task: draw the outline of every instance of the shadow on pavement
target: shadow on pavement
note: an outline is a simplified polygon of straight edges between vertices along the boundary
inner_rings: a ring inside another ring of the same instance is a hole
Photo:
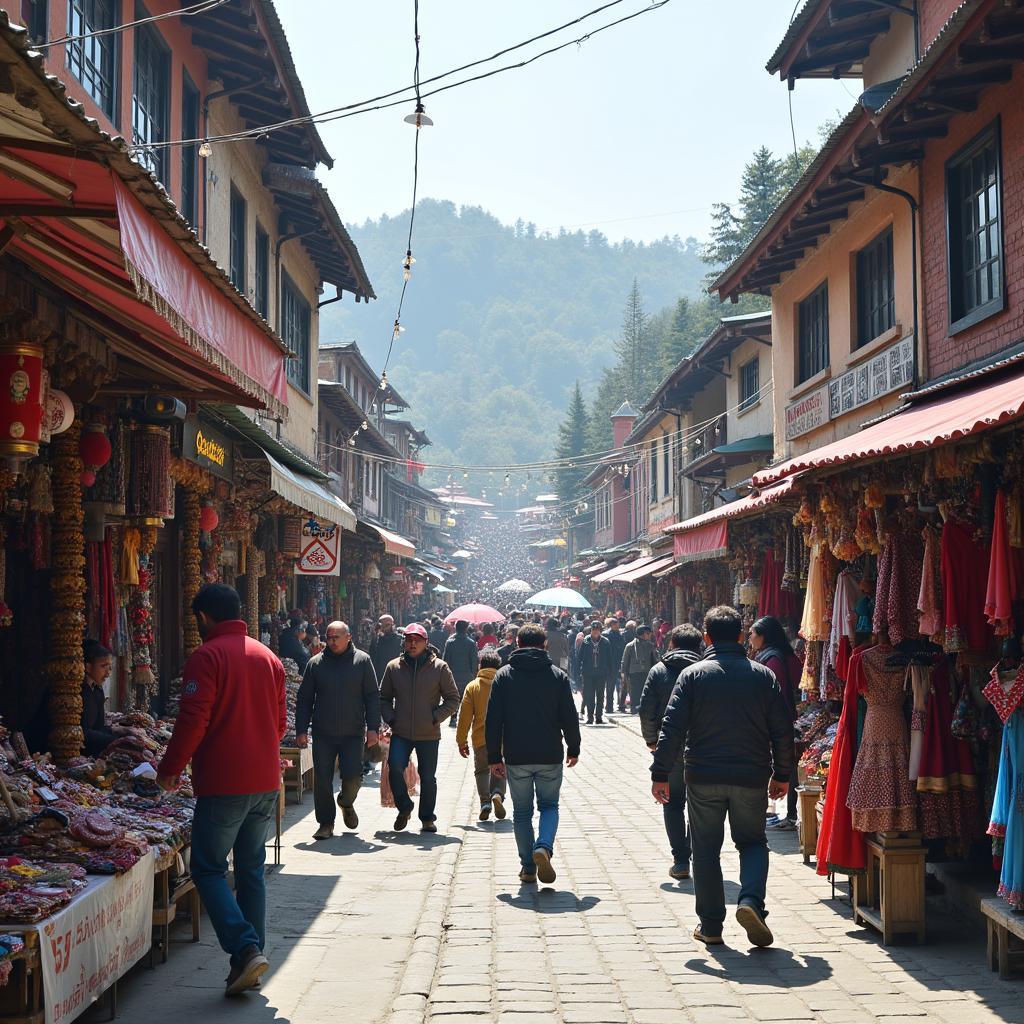
[[[450,844],[461,844],[462,839],[440,833],[398,832],[391,830],[380,830],[374,833],[374,837],[392,845],[405,846],[413,846],[423,849],[428,849]]]
[[[497,899],[510,907],[547,914],[561,914],[585,912],[594,908],[600,901],[599,897],[589,896],[580,898],[570,891],[553,889],[548,887],[537,889],[532,885],[521,885],[517,893],[497,893]]]
[[[685,963],[686,969],[720,980],[730,980],[730,967],[744,967],[743,984],[748,985],[764,985],[777,986],[779,982],[778,970],[786,970],[786,987],[797,988],[813,985],[831,978],[833,971],[831,965],[823,958],[810,955],[799,957],[790,950],[777,947],[760,948],[752,947],[746,952],[726,946],[708,947],[707,956],[717,962],[717,966],[704,960],[692,959]],[[755,964],[765,970],[763,975],[750,975],[749,968]]]
[[[453,828],[458,829],[464,832],[499,833],[509,833],[513,832],[513,823],[511,819],[501,820],[469,825],[459,824],[454,825]]]
[[[293,844],[295,849],[327,854],[334,856],[345,856],[360,853],[373,853],[387,849],[386,846],[365,840],[353,833],[343,833],[326,840],[303,842]]]

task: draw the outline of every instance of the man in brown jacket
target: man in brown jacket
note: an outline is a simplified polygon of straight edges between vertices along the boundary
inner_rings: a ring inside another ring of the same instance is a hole
[[[398,812],[393,828],[400,831],[406,827],[414,807],[405,780],[405,773],[411,754],[415,749],[420,780],[419,814],[422,832],[437,832],[434,812],[437,794],[436,771],[441,732],[439,724],[457,712],[460,698],[451,670],[428,645],[428,634],[422,625],[413,622],[405,630],[403,655],[387,664],[381,683],[381,712],[383,720],[391,726],[392,734],[388,764],[389,778]]]

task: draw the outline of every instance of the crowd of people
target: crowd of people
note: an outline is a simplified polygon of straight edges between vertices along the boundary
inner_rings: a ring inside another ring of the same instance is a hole
[[[720,859],[726,817],[741,860],[736,920],[756,946],[774,941],[766,920],[768,800],[787,796],[793,779],[795,699],[800,665],[778,620],[764,617],[754,624],[744,647],[739,612],[723,605],[706,613],[703,633],[690,625],[579,618],[513,611],[499,638],[498,624],[457,621],[449,634],[436,615],[397,629],[391,616],[381,616],[370,651],[357,650],[348,624],[336,620],[325,627],[325,646],[305,660],[295,714],[296,742],[313,747],[316,841],[333,836],[337,806],[347,829],[359,828],[356,804],[370,753],[386,731],[390,742],[384,772],[397,812],[393,828],[401,833],[416,812],[422,833],[437,833],[437,768],[443,722],[453,723],[460,755],[473,758],[481,820],[506,817],[505,798],[511,796],[521,884],[552,883],[563,770],[576,766],[582,750],[581,718],[595,728],[612,709],[636,715],[651,755],[651,793],[663,809],[673,879],[687,880],[692,866],[697,916],[694,938],[711,945],[721,943],[726,912]],[[197,800],[193,831],[192,875],[230,963],[225,992],[235,996],[256,987],[268,964],[265,954],[264,844],[277,806],[280,742],[286,723],[283,663],[262,643],[248,637],[237,592],[223,584],[207,584],[192,603],[203,641],[186,663],[180,713],[156,781],[166,790],[175,790],[189,761]],[[410,793],[407,769],[415,755],[420,787],[418,807]],[[227,885],[228,854],[234,850],[235,893]]]

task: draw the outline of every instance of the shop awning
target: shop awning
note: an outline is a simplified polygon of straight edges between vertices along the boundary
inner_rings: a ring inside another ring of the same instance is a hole
[[[650,555],[640,557],[618,565],[599,574],[591,579],[591,583],[599,583],[616,581],[623,575],[650,563],[656,559]]]
[[[383,543],[387,553],[403,557],[411,558],[415,556],[416,551],[415,546],[412,542],[397,534],[390,531],[385,528],[367,520],[361,520],[363,524],[375,532]]]
[[[823,446],[754,474],[754,484],[760,486],[771,484],[804,470],[845,464],[849,462],[891,456],[958,440],[1024,415],[1024,370],[995,382],[948,394],[926,403],[912,405],[887,419],[877,422],[850,436]]]
[[[270,469],[270,489],[282,498],[322,520],[336,525],[351,532],[355,532],[357,523],[355,515],[347,504],[316,480],[301,475],[284,466],[268,453],[263,452]]]
[[[675,563],[674,553],[666,556],[659,557],[645,565],[616,577],[616,583],[636,583]]]
[[[590,576],[603,570],[608,568],[608,562],[603,560],[582,570],[582,574]]]
[[[751,513],[784,497],[791,491],[798,478],[795,474],[773,487],[767,487],[746,497],[724,505],[686,521],[667,527],[664,532],[674,534],[674,557],[676,562],[686,562],[711,559],[725,556],[728,546],[728,520]]]
[[[446,578],[446,574],[428,563],[420,559],[414,559],[416,569],[430,576],[440,582]]]

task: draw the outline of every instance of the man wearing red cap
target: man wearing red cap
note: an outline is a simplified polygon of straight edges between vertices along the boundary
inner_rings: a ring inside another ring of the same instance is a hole
[[[436,770],[441,732],[440,723],[455,714],[459,707],[460,695],[450,668],[429,648],[427,631],[420,623],[411,623],[404,631],[404,653],[386,666],[381,683],[381,712],[383,720],[392,727],[392,735],[388,763],[389,779],[398,812],[394,826],[398,832],[406,827],[414,807],[404,778],[411,754],[415,751],[420,779],[419,814],[422,832],[437,832],[435,808],[437,792]]]

